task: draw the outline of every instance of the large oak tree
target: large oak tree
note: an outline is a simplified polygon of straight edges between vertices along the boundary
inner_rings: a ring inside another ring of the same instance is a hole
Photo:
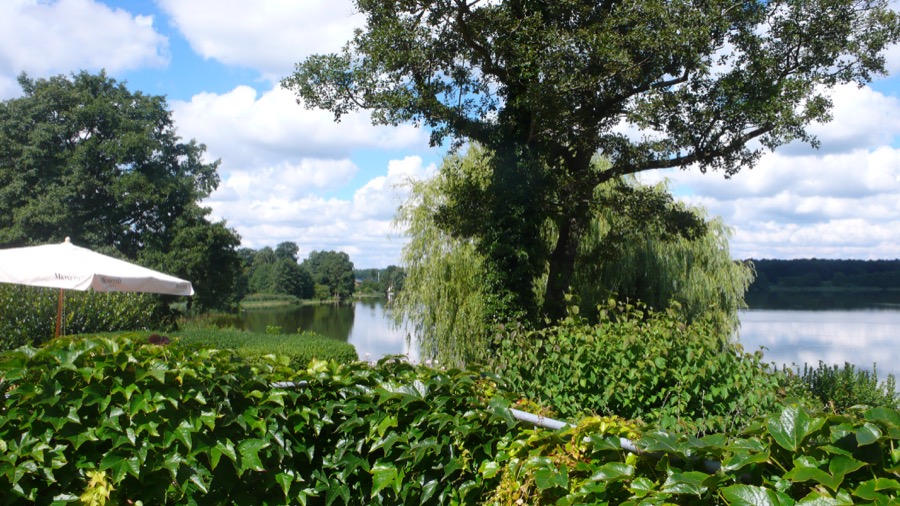
[[[499,312],[518,308],[533,316],[537,314],[530,282],[549,268],[543,312],[553,318],[563,313],[564,294],[571,283],[579,242],[598,206],[594,188],[611,179],[648,170],[676,167],[723,171],[727,176],[754,165],[763,151],[797,139],[816,144],[805,126],[830,119],[829,90],[840,83],[865,83],[884,71],[882,54],[900,35],[897,14],[882,0],[354,0],[367,21],[340,53],[307,57],[284,82],[306,106],[331,110],[337,119],[357,109],[369,109],[376,124],[412,123],[430,128],[432,145],[476,141],[494,153],[491,179],[487,187],[443,211],[443,224],[461,236],[473,238],[492,266],[489,282]],[[552,221],[557,239],[549,248],[540,238],[543,225]],[[611,163],[598,171],[590,161],[598,153]]]
[[[164,97],[134,92],[104,74],[81,73],[34,80],[23,74],[18,78],[24,96],[0,102],[0,248],[62,241],[67,235],[76,243],[191,279],[196,289],[195,301],[208,308],[227,304],[239,266],[236,250],[240,237],[223,222],[212,222],[201,202],[218,186],[217,162],[204,162],[205,145],[180,139]]]

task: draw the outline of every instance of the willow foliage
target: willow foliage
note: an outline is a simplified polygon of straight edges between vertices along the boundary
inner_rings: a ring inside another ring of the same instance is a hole
[[[581,237],[572,289],[588,318],[596,316],[595,308],[613,295],[625,299],[640,300],[659,311],[676,305],[688,321],[701,317],[715,321],[722,335],[728,336],[737,325],[737,310],[744,306],[743,296],[753,277],[752,266],[732,261],[728,244],[730,230],[720,219],[708,219],[701,208],[690,208],[674,200],[665,185],[645,186],[632,179],[621,179],[598,186],[595,190],[598,206],[588,231]],[[393,316],[397,325],[406,322],[414,331],[422,358],[432,358],[446,364],[460,365],[489,358],[492,327],[499,321],[491,313],[490,269],[484,253],[475,239],[450,232],[448,209],[460,213],[458,198],[485,191],[491,176],[490,152],[474,144],[465,151],[447,156],[438,175],[427,181],[409,181],[411,196],[398,212],[395,224],[406,232],[411,241],[403,249],[402,260],[407,270],[405,286],[395,302]],[[550,246],[559,239],[554,225],[548,220],[539,238]],[[535,301],[542,300],[547,284],[546,274],[533,279]]]
[[[722,335],[730,335],[738,326],[738,310],[745,308],[744,295],[755,275],[752,264],[732,260],[728,242],[733,232],[719,217],[709,218],[704,209],[672,201],[667,186],[662,185],[642,188],[669,199],[669,206],[689,212],[705,224],[702,232],[692,235],[667,233],[654,223],[636,223],[623,213],[604,210],[593,219],[588,233],[582,239],[573,291],[579,295],[582,308],[592,308],[606,301],[612,292],[622,299],[639,300],[659,310],[676,304],[688,321],[703,316],[713,319]],[[615,191],[609,187],[600,191]]]
[[[393,303],[393,318],[398,325],[404,322],[411,326],[417,339],[421,356],[436,359],[443,363],[457,365],[480,360],[488,350],[489,332],[484,322],[485,302],[482,290],[482,282],[485,271],[484,259],[471,240],[454,237],[439,226],[436,217],[442,205],[446,204],[447,195],[446,188],[453,183],[450,176],[451,168],[474,164],[485,152],[473,147],[468,158],[454,155],[447,158],[440,174],[428,181],[409,181],[411,196],[399,209],[395,222],[398,227],[405,229],[411,241],[403,248],[402,261],[407,273],[403,289]]]

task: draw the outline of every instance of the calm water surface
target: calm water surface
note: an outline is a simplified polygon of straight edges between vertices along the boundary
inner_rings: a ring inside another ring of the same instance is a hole
[[[373,298],[359,300],[346,304],[324,304],[242,311],[242,327],[257,332],[264,332],[268,326],[277,326],[287,333],[292,333],[298,330],[310,331],[347,342],[355,346],[361,360],[376,360],[386,355],[406,355],[413,359],[417,358],[418,353],[414,346],[410,348],[407,344],[405,330],[394,328],[386,314],[386,300]]]
[[[748,297],[749,310],[740,312],[741,326],[738,338],[748,352],[764,347],[765,361],[788,365],[808,363],[815,366],[820,360],[831,365],[848,362],[869,370],[875,362],[879,373],[891,373],[900,376],[900,299],[900,294],[885,295],[815,295],[781,294],[774,297]],[[351,304],[339,305],[328,304],[248,311],[243,312],[243,327],[262,333],[269,326],[279,326],[286,332],[308,330],[354,344],[361,359],[375,360],[385,355],[401,354],[416,358],[417,350],[407,347],[405,330],[394,328],[386,316],[386,301],[379,299],[362,299]]]

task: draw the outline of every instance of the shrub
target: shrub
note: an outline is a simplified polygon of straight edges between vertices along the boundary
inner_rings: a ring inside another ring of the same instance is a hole
[[[241,300],[241,304],[252,304],[272,302],[282,303],[297,304],[301,302],[301,299],[293,295],[285,294],[259,293],[251,294],[245,297]]]
[[[122,293],[109,293],[66,291],[64,317],[62,325],[65,334],[79,334],[129,330],[153,330],[170,332],[176,328],[175,315],[158,295],[150,294]],[[54,337],[58,302],[59,290],[7,284],[0,284],[0,351],[12,349],[25,344],[38,345]]]
[[[895,377],[889,374],[885,381],[880,383],[878,379],[877,368],[873,365],[872,372],[862,369],[857,369],[852,365],[846,362],[841,369],[837,364],[829,366],[820,361],[818,367],[814,368],[805,363],[801,374],[798,366],[796,370],[796,377],[803,387],[808,388],[812,397],[818,400],[821,405],[837,412],[845,412],[851,407],[857,405],[900,407],[900,394],[896,389]]]
[[[269,355],[278,355],[286,357],[293,368],[306,368],[311,360],[333,360],[343,364],[358,361],[357,349],[348,343],[311,332],[304,332],[296,334],[264,333],[253,333],[236,329],[185,329],[176,334],[181,344],[195,348],[210,348],[231,350],[246,360],[258,361]]]
[[[252,366],[229,352],[189,348],[176,343],[157,347],[126,336],[117,338],[61,338],[41,349],[23,348],[0,356],[0,431],[0,486],[4,503],[77,503],[79,498],[96,499],[108,496],[112,504],[277,504],[471,504],[487,494],[499,480],[479,471],[514,424],[502,402],[488,403],[495,384],[477,371],[439,371],[386,360],[375,367],[319,362],[300,372],[286,367],[286,360],[272,359]],[[273,388],[273,382],[307,382],[303,388]]]
[[[840,416],[812,412],[791,402],[736,436],[714,435],[698,438],[653,430],[639,435],[636,445],[645,453],[633,454],[622,451],[622,435],[632,436],[639,427],[621,420],[588,418],[576,427],[560,432],[534,431],[524,437],[501,442],[495,462],[484,463],[484,468],[503,477],[487,504],[506,505],[529,504],[565,505],[586,504],[724,504],[747,505],[837,504],[896,504],[900,490],[896,475],[900,460],[900,412],[882,407]]]
[[[497,337],[498,352],[492,364],[498,374],[506,378],[512,390],[531,400],[550,408],[561,416],[576,418],[587,412],[641,420],[665,428],[694,433],[704,433],[737,429],[755,416],[768,413],[785,394],[790,384],[784,376],[763,363],[761,352],[746,355],[739,346],[718,338],[715,323],[701,319],[687,325],[672,309],[662,313],[653,312],[640,305],[611,303],[600,311],[598,324],[589,324],[577,316],[577,306],[570,309],[572,314],[557,325],[539,331],[506,330]]]

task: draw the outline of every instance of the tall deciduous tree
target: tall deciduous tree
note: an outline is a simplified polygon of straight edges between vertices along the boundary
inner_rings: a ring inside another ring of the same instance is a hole
[[[222,222],[214,223],[207,219],[210,211],[199,204],[218,186],[217,163],[203,162],[204,146],[193,141],[183,142],[178,136],[164,97],[133,92],[104,74],[81,73],[34,80],[23,74],[18,79],[25,95],[0,103],[0,243],[3,247],[62,241],[68,235],[73,242],[120,255],[192,280],[198,292],[197,300],[204,305],[222,305],[227,301],[236,272],[238,236]]]
[[[355,281],[353,274],[354,267],[346,252],[326,251],[312,251],[302,264],[310,273],[316,284],[327,287],[329,295],[339,298],[349,297],[354,293]]]
[[[806,131],[807,124],[830,119],[829,89],[844,82],[865,83],[884,71],[883,50],[900,37],[898,17],[885,0],[625,0],[354,0],[367,22],[339,54],[310,56],[284,82],[306,106],[327,109],[338,118],[359,108],[369,109],[376,124],[412,123],[429,127],[433,146],[448,139],[477,141],[494,153],[489,190],[459,204],[469,212],[453,212],[455,233],[478,237],[477,247],[495,267],[490,283],[500,305],[511,304],[535,315],[538,310],[530,293],[530,280],[550,263],[543,312],[553,317],[563,314],[564,294],[571,284],[580,243],[594,214],[594,189],[604,181],[648,170],[673,167],[722,170],[728,176],[754,164],[762,152],[796,139],[817,143]],[[549,247],[537,238],[545,219],[554,221],[558,239]],[[638,139],[622,134],[622,124],[647,132]],[[590,162],[598,153],[611,162],[601,171]]]
[[[752,278],[752,267],[732,260],[728,246],[729,229],[719,220],[707,220],[703,209],[690,208],[674,200],[664,185],[643,186],[630,177],[605,183],[596,189],[595,199],[603,204],[593,218],[578,253],[572,290],[584,316],[595,317],[598,304],[606,305],[607,298],[639,299],[658,310],[677,305],[687,321],[706,316],[718,322],[725,340],[737,324],[737,310],[743,307],[744,294]],[[393,315],[396,324],[412,324],[421,355],[454,365],[488,360],[496,316],[493,312],[494,294],[484,280],[490,278],[492,266],[475,246],[474,239],[455,236],[443,226],[441,209],[490,183],[490,153],[475,144],[464,153],[447,156],[437,176],[428,181],[410,181],[410,198],[401,206],[395,221],[410,237],[402,255],[407,271],[404,289],[395,300]],[[553,243],[557,231],[549,219],[535,240]],[[545,285],[541,276],[531,279],[532,292],[537,301],[544,296]]]

